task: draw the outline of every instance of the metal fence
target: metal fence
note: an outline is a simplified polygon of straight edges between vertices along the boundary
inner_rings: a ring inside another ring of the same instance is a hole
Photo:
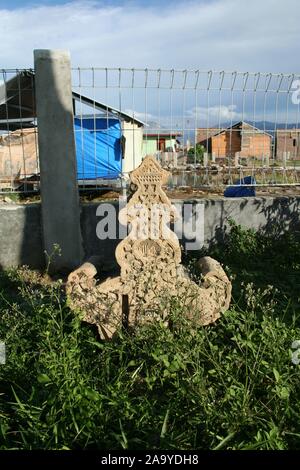
[[[92,68],[72,68],[72,79],[74,121],[79,189],[120,187],[127,182],[130,171],[136,168],[146,154],[153,154],[171,173],[169,187],[214,188],[240,184],[243,178],[248,177],[248,185],[267,186],[294,186],[300,184],[300,130],[299,117],[300,95],[300,75],[294,74],[158,69]],[[34,72],[22,70],[3,70],[1,74],[0,115],[0,192],[10,189],[17,190],[37,190],[39,181],[37,137],[34,97]]]
[[[287,74],[213,71],[146,69],[89,68],[73,69],[73,85],[80,97],[92,97],[93,116],[96,121],[99,102],[103,108],[103,118],[108,120],[112,115],[120,116],[123,132],[126,136],[125,151],[122,157],[122,174],[126,177],[128,172],[139,163],[142,157],[148,153],[156,155],[163,165],[171,169],[170,186],[208,187],[239,184],[240,180],[247,176],[250,185],[295,185],[299,184],[300,164],[299,88],[300,84],[299,75]],[[77,113],[83,121],[87,111],[81,103]],[[107,148],[107,163],[112,156]],[[134,121],[140,121],[141,125],[131,126]]]
[[[0,70],[0,192],[6,193],[11,191],[24,192],[30,192],[38,189],[39,181],[39,168],[37,134],[37,126],[35,115],[34,74],[32,70],[16,69]]]

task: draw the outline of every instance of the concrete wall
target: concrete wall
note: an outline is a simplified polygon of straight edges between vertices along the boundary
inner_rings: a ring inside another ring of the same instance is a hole
[[[233,219],[244,227],[259,229],[265,232],[275,231],[281,233],[287,230],[295,230],[300,228],[299,216],[300,212],[300,197],[293,197],[271,198],[272,197],[202,199],[185,201],[185,204],[191,203],[195,204],[199,202],[205,204],[204,215],[204,238],[206,246],[216,242],[222,243],[223,236],[229,229],[228,219]],[[40,208],[39,204],[20,205],[16,204],[1,204],[0,209],[0,266],[4,268],[26,264],[33,268],[42,268],[44,261],[41,231]],[[100,203],[83,203],[81,207],[81,230],[85,257],[96,254],[100,256],[103,264],[103,271],[111,271],[117,267],[115,260],[114,252],[119,240],[99,240],[96,235],[96,227],[101,218],[95,214]],[[118,208],[118,203],[114,202],[116,209]]]
[[[0,268],[7,268],[22,265],[28,265],[33,268],[42,268],[44,264],[43,242],[42,237],[40,204],[30,204],[26,205],[10,204],[0,204]]]
[[[271,197],[235,198],[228,198],[205,200],[205,220],[204,233],[205,243],[209,245],[216,242],[222,242],[225,233],[229,233],[229,227],[228,220],[233,219],[239,224],[246,228],[252,228],[266,234],[271,233],[281,234],[289,230],[300,230],[300,196],[296,197],[279,197],[275,198]]]

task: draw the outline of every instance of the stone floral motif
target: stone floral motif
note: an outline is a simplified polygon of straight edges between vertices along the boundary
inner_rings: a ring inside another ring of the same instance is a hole
[[[161,168],[158,162],[151,156],[147,156],[138,168],[131,173],[131,181],[137,188],[125,208],[120,211],[119,219],[122,224],[130,224],[130,231],[127,237],[119,243],[116,249],[116,258],[120,268],[120,276],[97,283],[95,277],[96,273],[95,260],[91,260],[69,275],[66,288],[70,306],[81,313],[85,321],[96,324],[102,338],[110,338],[121,326],[134,327],[158,319],[168,323],[168,314],[172,302],[176,299],[182,307],[182,313],[195,325],[206,325],[216,321],[229,306],[231,295],[231,284],[220,264],[208,256],[198,261],[202,274],[200,286],[190,279],[181,264],[181,251],[178,239],[174,232],[170,230],[168,223],[180,217],[161,187],[168,181],[169,173]]]

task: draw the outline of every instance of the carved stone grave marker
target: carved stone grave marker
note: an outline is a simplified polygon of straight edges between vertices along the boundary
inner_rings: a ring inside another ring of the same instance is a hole
[[[179,215],[161,187],[167,182],[169,175],[152,156],[147,156],[138,168],[130,174],[131,181],[137,188],[127,205],[119,212],[119,219],[122,224],[130,224],[130,231],[127,237],[119,243],[116,249],[116,259],[120,267],[120,276],[98,283],[95,278],[97,272],[92,259],[70,274],[67,284],[67,293],[71,307],[83,313],[83,320],[97,325],[102,338],[109,338],[123,325],[134,327],[159,318],[167,323],[172,299],[176,298],[181,305],[183,314],[195,325],[206,325],[217,320],[222,312],[228,309],[231,296],[231,284],[219,263],[208,256],[199,261],[203,277],[200,286],[190,279],[181,264],[181,251],[177,235],[169,228],[168,223],[177,219]]]

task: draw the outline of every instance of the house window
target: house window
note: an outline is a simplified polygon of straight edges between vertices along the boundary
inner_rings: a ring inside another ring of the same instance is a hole
[[[293,138],[293,147],[296,147],[297,145],[297,139],[295,138]]]

